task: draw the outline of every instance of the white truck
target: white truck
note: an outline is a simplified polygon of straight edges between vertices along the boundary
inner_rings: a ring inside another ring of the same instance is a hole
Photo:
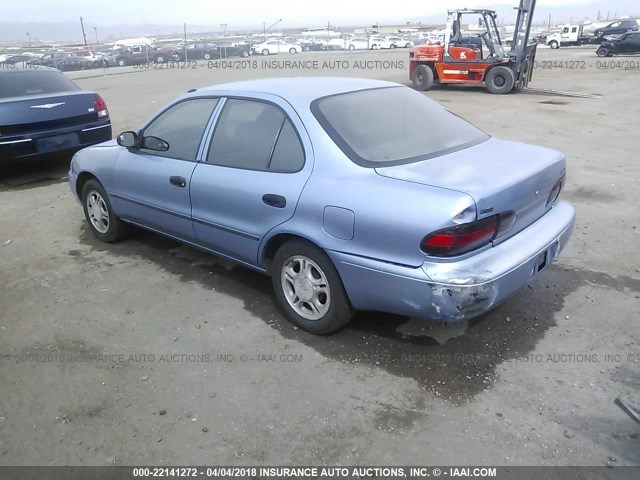
[[[582,45],[588,43],[588,36],[584,34],[584,25],[577,25],[567,24],[562,26],[561,26],[559,31],[551,34],[546,37],[546,44],[553,49],[557,49],[563,46],[573,46]]]

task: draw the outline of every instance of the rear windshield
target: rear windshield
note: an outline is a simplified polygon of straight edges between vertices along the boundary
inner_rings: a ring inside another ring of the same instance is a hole
[[[73,81],[63,74],[59,72],[33,69],[28,69],[23,71],[12,70],[8,70],[4,72],[0,71],[0,99],[15,97],[78,91],[80,89]]]
[[[332,139],[352,161],[364,166],[374,167],[415,162],[467,148],[487,140],[488,136],[477,128],[416,91],[406,87],[387,87],[346,93],[322,98],[314,101],[311,108],[315,116]]]

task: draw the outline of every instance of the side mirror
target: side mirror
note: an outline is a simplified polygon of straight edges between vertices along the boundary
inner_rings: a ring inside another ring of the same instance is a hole
[[[117,136],[117,141],[118,145],[128,148],[132,148],[137,146],[138,142],[138,136],[135,132],[131,131],[126,131]]]
[[[163,152],[169,150],[170,146],[167,142],[157,137],[152,136],[142,137],[142,148],[154,151],[159,151]]]

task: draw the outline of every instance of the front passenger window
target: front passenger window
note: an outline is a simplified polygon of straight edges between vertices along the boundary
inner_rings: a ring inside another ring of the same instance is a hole
[[[151,151],[145,151],[150,154],[184,160],[195,161],[200,143],[205,129],[218,101],[214,98],[200,98],[181,102],[171,107],[154,120],[144,131],[143,137],[153,136],[161,139],[169,144],[169,149],[163,152]]]

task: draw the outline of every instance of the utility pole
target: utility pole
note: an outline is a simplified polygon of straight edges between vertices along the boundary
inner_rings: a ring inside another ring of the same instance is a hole
[[[99,43],[97,29],[98,31],[98,27],[96,26],[92,27],[94,28],[96,43],[96,47],[97,47]]]
[[[83,18],[84,17],[80,16],[80,20],[82,31],[84,41],[84,45],[87,46],[87,42],[86,35],[83,22]]]
[[[550,30],[551,28],[551,19],[552,21],[551,12],[549,15],[548,24]]]
[[[187,30],[186,21],[183,25],[184,31],[184,56],[186,62],[188,60],[187,55]]]
[[[28,39],[28,46],[31,47],[31,38],[30,33],[27,32],[26,35]]]

